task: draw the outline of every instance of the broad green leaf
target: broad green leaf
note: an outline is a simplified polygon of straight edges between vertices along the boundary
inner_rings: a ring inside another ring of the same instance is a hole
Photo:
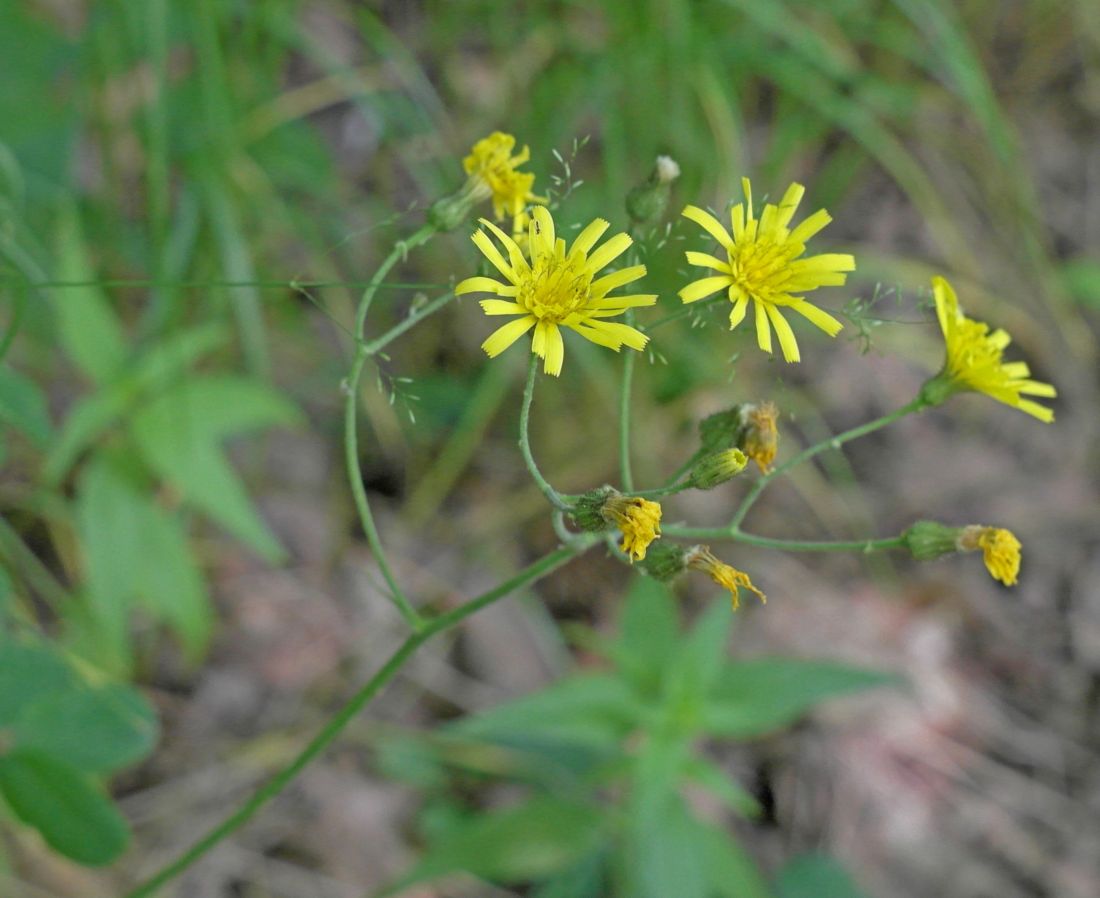
[[[773,894],[755,862],[745,849],[725,830],[713,825],[697,821],[698,837],[703,848],[711,891],[709,894],[723,898],[774,898]]]
[[[794,722],[815,705],[829,698],[880,686],[900,683],[896,675],[836,663],[776,658],[763,658],[727,664],[721,672],[709,695],[704,713],[706,730],[714,734],[745,738],[768,733]]]
[[[51,695],[65,692],[73,688],[78,681],[67,663],[54,652],[46,648],[7,637],[0,637],[0,727],[6,727],[12,723],[26,707]]]
[[[627,828],[627,839],[622,860],[631,898],[710,898],[704,847],[699,838],[699,824],[691,815],[678,795],[673,795],[663,806],[660,814],[631,815]]]
[[[472,817],[453,828],[431,845],[417,866],[400,883],[405,886],[457,871],[463,871],[485,879],[507,883],[517,883],[545,878],[568,868],[596,849],[604,837],[604,822],[599,808],[588,803],[540,795],[516,807]]]
[[[111,801],[86,777],[67,764],[41,752],[29,750],[17,750],[0,757],[0,791],[19,819],[38,830],[48,844],[66,857],[86,865],[105,865],[118,857],[126,847],[129,837],[127,824]]]
[[[52,289],[53,309],[61,343],[76,365],[95,382],[103,383],[109,380],[126,360],[127,346],[121,325],[104,293],[94,284],[98,275],[89,258],[75,207],[66,205],[60,216],[57,235],[57,280],[80,285]]]
[[[153,748],[157,735],[157,721],[153,709],[138,692],[119,683],[96,688],[79,687],[66,692],[54,693],[25,706],[10,728],[17,749],[32,749],[64,761],[78,770],[90,773],[103,773],[121,768],[146,756]]]
[[[637,576],[625,601],[620,629],[621,636],[612,647],[612,655],[617,667],[642,695],[654,695],[658,692],[662,677],[674,652],[679,632],[679,622],[674,599],[667,586],[649,577]]]
[[[85,556],[87,595],[100,639],[83,645],[94,652],[92,659],[118,674],[127,671],[129,656],[128,622],[133,608],[139,605],[151,612],[155,621],[167,623],[181,639],[190,656],[197,659],[206,645],[212,616],[204,582],[191,553],[186,533],[174,516],[156,504],[150,490],[133,468],[135,461],[119,453],[111,455],[101,452],[86,466],[79,483],[77,521]]]
[[[47,444],[51,437],[51,426],[45,397],[41,390],[34,382],[8,366],[0,366],[0,420],[5,421],[19,430],[40,447]]]
[[[168,391],[140,411],[132,421],[131,431],[147,463],[190,502],[273,563],[279,561],[285,553],[253,507],[242,484],[222,453],[221,440],[235,434],[272,425],[295,425],[302,419],[291,402],[255,381],[234,377],[199,376]]]
[[[763,810],[756,798],[718,766],[704,757],[693,757],[686,763],[684,773],[691,780],[706,787],[708,791],[741,816],[752,818],[760,816]]]
[[[86,448],[112,426],[139,401],[150,394],[162,392],[172,384],[183,380],[188,366],[224,342],[228,334],[221,325],[205,325],[160,341],[141,357],[125,372],[109,385],[82,400],[70,411],[44,465],[44,477],[48,483],[58,483]]]
[[[533,891],[531,898],[602,898],[608,894],[607,884],[605,852],[600,851],[583,858],[578,864],[551,879]]]
[[[779,898],[866,898],[866,894],[855,884],[850,875],[835,859],[823,855],[809,854],[791,859],[776,875],[776,888]]]
[[[701,615],[688,635],[679,642],[665,672],[664,699],[668,713],[673,718],[678,729],[687,734],[696,730],[701,722],[703,708],[708,694],[722,669],[726,656],[732,617],[726,602],[711,602]]]

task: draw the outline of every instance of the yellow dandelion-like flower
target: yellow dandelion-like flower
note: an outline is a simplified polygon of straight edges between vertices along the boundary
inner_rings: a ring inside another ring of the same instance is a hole
[[[564,343],[559,327],[566,327],[597,344],[619,351],[623,345],[642,351],[649,337],[629,325],[603,320],[621,315],[628,308],[654,305],[657,295],[608,296],[609,292],[645,276],[645,265],[632,265],[597,278],[597,273],[623,253],[633,242],[626,233],[616,234],[598,248],[594,246],[610,225],[606,220],[596,219],[579,233],[567,252],[564,239],[556,238],[554,221],[546,207],[536,206],[532,211],[526,251],[500,229],[483,218],[480,223],[495,236],[507,253],[507,260],[483,229],[476,231],[471,238],[492,265],[504,276],[506,283],[487,277],[470,277],[457,284],[455,295],[485,291],[507,299],[485,299],[480,304],[487,315],[516,315],[521,316],[497,329],[481,346],[490,357],[497,356],[533,327],[532,351],[544,360],[544,372],[558,377],[564,359]]]
[[[762,603],[766,603],[766,596],[752,583],[748,574],[738,570],[716,558],[709,550],[708,546],[695,546],[688,551],[684,559],[686,567],[706,573],[717,584],[730,591],[733,611],[739,609],[739,588],[745,588],[757,595]]]
[[[1017,584],[1021,558],[1021,543],[1013,533],[1007,529],[978,525],[972,525],[963,529],[958,538],[957,546],[960,551],[982,550],[984,564],[993,578],[1008,586]]]
[[[754,460],[762,473],[768,473],[777,453],[778,439],[777,421],[778,409],[774,403],[768,401],[744,407],[746,425],[741,441],[743,450],[748,457]]]
[[[481,181],[491,194],[495,219],[502,220],[509,216],[518,221],[529,203],[545,203],[547,198],[536,196],[533,192],[535,174],[517,171],[517,167],[527,162],[530,157],[529,147],[525,145],[519,153],[512,155],[517,139],[512,135],[498,131],[475,143],[470,154],[463,161],[464,170],[468,175]]]
[[[757,338],[761,350],[772,352],[771,326],[775,329],[786,362],[800,361],[799,349],[792,329],[780,310],[784,306],[796,312],[833,337],[843,328],[840,322],[799,295],[819,287],[844,285],[847,272],[855,269],[854,257],[849,254],[823,254],[800,259],[805,249],[805,242],[832,220],[826,210],[819,210],[792,229],[788,228],[806,188],[796,183],[790,184],[779,205],[767,204],[758,220],[754,215],[750,181],[743,177],[742,183],[747,205],[738,204],[731,209],[732,234],[710,213],[693,205],[686,206],[682,214],[705,229],[726,252],[725,261],[705,253],[690,251],[685,254],[689,263],[719,272],[686,285],[679,294],[684,303],[692,303],[725,289],[733,307],[729,317],[731,331],[745,318],[750,300],[754,303]]]
[[[601,509],[601,513],[605,520],[619,528],[623,537],[620,549],[631,557],[631,561],[642,560],[646,557],[646,551],[651,542],[659,538],[662,509],[659,503],[642,498],[625,496],[615,493],[608,497]]]
[[[1053,422],[1054,415],[1051,409],[1023,396],[1055,397],[1058,391],[1051,385],[1030,379],[1030,370],[1025,362],[1003,362],[1003,350],[1012,342],[1010,336],[1002,328],[991,332],[986,323],[967,318],[960,309],[955,291],[946,279],[936,276],[932,282],[937,315],[946,345],[946,358],[943,370],[926,384],[922,394],[931,404],[938,404],[953,392],[971,390],[983,393],[998,401],[1023,411],[1047,423]]]

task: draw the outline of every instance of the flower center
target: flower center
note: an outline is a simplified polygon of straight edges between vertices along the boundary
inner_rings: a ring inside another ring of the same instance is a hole
[[[751,296],[767,300],[775,294],[784,292],[782,286],[787,276],[786,268],[791,258],[790,248],[770,240],[757,240],[752,242],[738,243],[728,253],[733,276],[735,283]]]
[[[558,323],[586,305],[590,297],[591,275],[585,268],[583,261],[540,254],[533,263],[531,272],[519,285],[516,302],[538,319]]]

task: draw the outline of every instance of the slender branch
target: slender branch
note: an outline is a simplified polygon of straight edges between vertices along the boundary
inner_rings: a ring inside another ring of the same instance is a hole
[[[346,470],[361,524],[372,552],[391,591],[389,597],[410,627],[415,631],[421,627],[422,621],[399,585],[388,562],[371,510],[359,465],[357,423],[357,410],[359,399],[359,386],[363,368],[368,357],[364,346],[359,343],[346,386],[344,443]]]
[[[875,431],[925,407],[925,402],[918,396],[913,401],[886,415],[814,444],[758,479],[741,503],[729,524],[729,531],[736,531],[753,505],[770,482],[786,472],[828,449],[838,449],[847,442]]]
[[[529,472],[542,493],[555,508],[564,511],[570,508],[557,492],[541,474],[534,459],[529,442],[529,427],[530,409],[533,401],[534,385],[537,374],[538,356],[532,353],[530,358],[520,417],[520,425],[519,444],[522,455]]]
[[[867,554],[874,552],[905,548],[905,540],[902,536],[841,541],[821,541],[771,538],[748,533],[737,528],[696,528],[667,525],[662,528],[662,535],[687,539],[725,539],[758,547],[797,552],[861,552]]]
[[[349,723],[385,685],[389,683],[419,648],[435,636],[522,586],[542,578],[598,542],[596,538],[589,536],[569,546],[560,548],[530,565],[497,587],[426,623],[422,629],[409,635],[377,672],[366,682],[293,760],[252,794],[240,808],[211,830],[190,848],[126,894],[125,898],[144,898],[153,894],[251,819],[257,812],[286,788],[310,762],[331,745]]]
[[[362,295],[358,305],[354,332],[356,339],[362,340],[365,320],[378,288],[386,276],[399,259],[403,260],[409,250],[424,244],[435,235],[436,230],[431,224],[425,224],[406,239],[395,244],[386,258],[382,261]]]
[[[630,426],[632,384],[635,361],[635,355],[633,351],[624,353],[619,414],[619,455],[622,486],[625,492],[633,492],[634,486],[630,447]],[[626,325],[634,325],[634,309],[628,309],[624,318]]]
[[[692,487],[690,478],[689,478],[684,480],[661,487],[641,491],[633,490],[630,493],[632,496],[651,499],[676,494]]]
[[[402,321],[380,336],[364,345],[364,350],[367,355],[375,355],[396,338],[452,301],[455,297],[453,292],[448,292],[433,300],[409,315]]]

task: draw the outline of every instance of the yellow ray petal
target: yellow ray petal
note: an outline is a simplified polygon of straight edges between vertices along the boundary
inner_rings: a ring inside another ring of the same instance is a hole
[[[599,239],[609,227],[609,222],[600,218],[596,218],[587,226],[581,232],[574,240],[569,252],[570,256],[581,254],[587,255]]]
[[[584,323],[579,319],[575,321],[566,321],[562,323],[589,341],[613,350],[619,352],[623,343],[613,335],[607,334]]]
[[[728,287],[733,283],[733,278],[728,275],[723,275],[704,278],[691,283],[680,290],[678,294],[684,304],[697,301]]]
[[[506,349],[536,324],[536,318],[530,315],[507,323],[498,329],[483,342],[482,348],[490,358],[494,358]]]
[[[555,377],[559,376],[562,369],[564,354],[564,344],[559,328],[551,323],[546,330],[546,348],[544,366],[544,372]]]
[[[790,232],[786,241],[803,244],[830,223],[832,219],[826,210],[822,209],[817,211],[804,220]]]
[[[610,238],[590,255],[585,266],[586,270],[593,274],[601,270],[628,249],[633,242],[631,237],[625,233],[620,233]]]
[[[487,292],[502,295],[503,291],[511,290],[513,296],[516,290],[515,286],[507,286],[494,279],[481,276],[476,276],[465,279],[457,284],[454,291],[456,296],[474,292]]]
[[[528,264],[520,248],[513,238],[506,234],[503,230],[487,219],[482,218],[480,221],[482,225],[490,229],[508,252],[511,265],[514,271],[521,273],[529,270]]]
[[[790,304],[789,308],[800,314],[830,336],[834,336],[843,328],[843,324],[832,316],[804,299],[799,298]]]
[[[611,322],[594,319],[590,319],[585,323],[590,327],[609,335],[635,350],[643,350],[649,339],[645,334],[628,325],[616,322]]]
[[[772,352],[772,346],[771,333],[765,308],[765,304],[758,300],[755,300],[755,321],[758,343],[761,349],[768,353]]]
[[[729,318],[729,329],[733,330],[736,326],[742,322],[746,314],[748,306],[748,299],[745,295],[741,295],[734,303]]]
[[[778,206],[778,211],[776,222],[777,228],[787,228],[805,193],[805,189],[803,185],[793,182],[788,188]]]
[[[552,217],[547,209],[541,206],[536,206],[532,211],[529,238],[533,256],[537,253],[552,255],[555,249],[555,226]]]
[[[800,362],[800,353],[794,333],[789,324],[783,316],[778,307],[768,302],[766,309],[769,318],[776,331],[784,357],[787,362]]]
[[[598,310],[607,309],[619,309],[624,310],[628,308],[651,306],[657,303],[658,295],[631,294],[627,295],[606,297],[589,306]]]
[[[497,299],[485,299],[479,303],[485,314],[492,316],[496,315],[525,314],[527,310],[515,302],[511,302]]]
[[[536,326],[532,342],[532,351],[541,358],[545,358],[546,352],[547,335],[548,331],[552,326],[546,320],[540,320]]]
[[[732,273],[728,261],[723,261],[709,254],[692,251],[686,251],[686,259],[690,264],[706,268],[710,268],[728,274]]]
[[[517,274],[505,260],[495,245],[484,231],[479,230],[470,236],[472,240],[486,258],[513,284],[517,283]]]
[[[612,290],[620,286],[624,286],[646,275],[647,270],[645,265],[633,265],[608,274],[594,281],[591,286],[591,293],[594,298],[600,298]]]
[[[727,249],[732,248],[733,242],[728,232],[712,214],[703,209],[693,205],[688,205],[682,212],[683,216],[703,227],[720,245]]]

